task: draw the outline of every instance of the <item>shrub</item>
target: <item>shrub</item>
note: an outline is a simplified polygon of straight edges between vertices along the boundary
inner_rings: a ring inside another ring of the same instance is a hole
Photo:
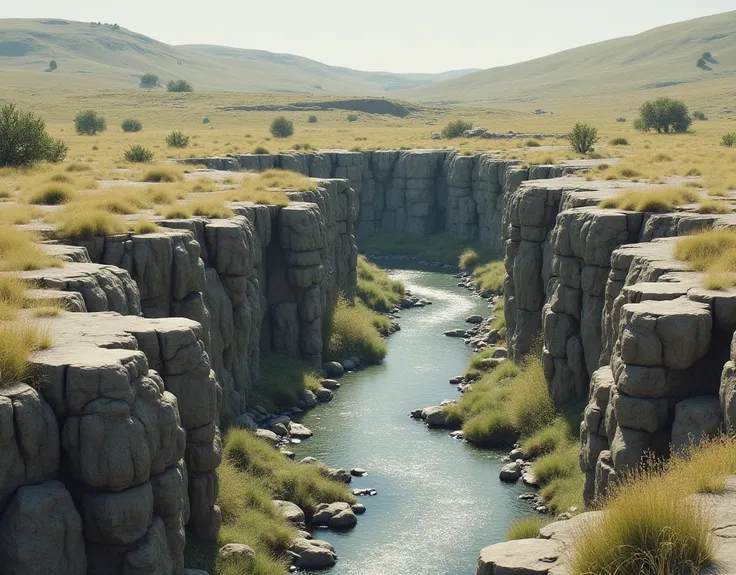
[[[643,104],[640,109],[640,122],[637,129],[644,131],[654,130],[659,133],[684,133],[689,129],[692,123],[692,119],[689,113],[687,105],[682,101],[666,97],[662,97],[652,101],[648,101]]]
[[[378,329],[386,329],[386,322],[391,323],[388,319],[373,312],[360,302],[351,303],[343,297],[340,297],[329,319],[328,335],[325,353],[327,361],[344,359],[350,357],[357,357],[367,363],[378,363],[384,358],[387,352],[386,342],[382,339]]]
[[[7,104],[0,108],[0,166],[25,166],[39,161],[60,162],[66,157],[67,147],[64,142],[51,138],[46,131],[44,120],[29,112],[23,112],[19,110],[12,104]]]
[[[120,217],[102,209],[94,208],[89,209],[85,206],[71,205],[55,215],[54,219],[57,224],[56,233],[57,237],[67,239],[86,239],[120,234],[125,232],[126,226]]]
[[[62,264],[58,259],[46,255],[38,244],[38,237],[9,225],[0,226],[0,271],[24,271],[40,269],[47,267],[57,267]]]
[[[73,190],[62,184],[50,184],[31,194],[28,200],[31,204],[40,205],[59,205],[71,201],[74,195]]]
[[[258,146],[253,150],[253,154],[260,155],[265,155],[270,154],[270,151],[266,148],[261,146]]]
[[[143,127],[141,122],[133,119],[127,119],[122,122],[121,127],[122,130],[127,133],[131,133],[140,132]]]
[[[526,517],[515,520],[507,530],[505,534],[506,541],[525,539],[534,539],[538,536],[540,529],[549,523],[549,521],[540,517]]]
[[[528,147],[539,147],[542,145],[537,140],[533,139],[529,139],[525,141],[525,146]]]
[[[594,127],[590,125],[581,123],[576,123],[571,132],[567,134],[566,139],[569,141],[573,151],[582,154],[587,154],[593,151],[595,144],[599,141],[598,130]]]
[[[159,85],[159,76],[155,74],[151,73],[146,73],[141,76],[140,85],[139,83],[140,88],[148,88],[146,89],[155,88]]]
[[[625,146],[629,145],[628,139],[621,137],[610,139],[609,144],[613,146]]]
[[[274,138],[284,138],[292,136],[294,133],[294,125],[292,121],[283,116],[279,116],[273,120],[270,126],[270,132]]]
[[[731,213],[732,211],[728,204],[727,204],[722,201],[712,200],[701,202],[696,210],[697,213],[706,214],[720,213],[721,214]]]
[[[474,285],[479,289],[483,291],[488,291],[497,294],[503,293],[503,288],[506,271],[505,267],[502,261],[493,261],[477,267],[474,271]]]
[[[204,124],[208,124],[210,123],[210,119],[208,117],[204,117],[206,118],[203,118],[202,123]]]
[[[704,112],[700,111],[694,111],[692,114],[693,119],[696,120],[702,121],[706,121],[709,119],[708,118]]]
[[[177,148],[184,148],[188,147],[190,141],[190,137],[181,132],[177,131],[174,131],[166,136],[166,143],[168,147]]]
[[[346,120],[351,123],[357,121],[359,118],[357,114],[348,114]]]
[[[203,199],[191,201],[188,206],[191,211],[192,215],[207,218],[218,218],[218,219],[231,217],[233,213],[224,203],[221,199],[213,198],[206,198],[208,199]]]
[[[458,138],[462,136],[465,131],[472,129],[472,123],[466,121],[460,120],[456,120],[448,123],[442,131],[442,136],[445,138]]]
[[[701,68],[706,68],[706,62],[703,58],[699,58],[696,63],[696,67]]]
[[[131,231],[136,234],[143,235],[160,232],[159,226],[153,222],[145,220],[139,220],[132,226]]]
[[[473,270],[476,266],[480,264],[481,258],[477,251],[471,248],[467,248],[462,253],[459,258],[458,266],[461,270],[466,271]]]
[[[94,135],[105,130],[107,126],[105,119],[93,110],[89,109],[84,111],[79,112],[75,118],[75,129],[78,134],[83,135]]]
[[[736,146],[736,132],[732,132],[724,135],[721,142],[723,146],[729,147],[733,147]]]
[[[620,123],[624,123],[628,120],[624,117],[618,117],[617,119],[616,117],[616,122]]]
[[[167,83],[167,92],[176,92],[180,93],[185,92],[193,92],[193,88],[191,84],[185,80],[172,80]]]
[[[173,167],[167,166],[156,166],[158,167],[151,168],[146,171],[141,178],[141,181],[151,183],[168,183],[180,181],[183,179],[182,173]]]
[[[311,123],[317,123],[318,121],[318,117],[315,115],[310,115],[308,118],[308,122]]]
[[[702,58],[707,61],[712,61],[713,59],[712,53],[708,51],[707,51],[702,54]]]
[[[154,156],[153,152],[141,145],[133,145],[124,152],[123,156],[126,161],[133,163],[146,163],[152,161]]]
[[[618,209],[643,212],[652,212],[659,213],[671,211],[677,206],[698,200],[698,194],[694,190],[683,187],[676,188],[660,188],[649,190],[631,190],[623,192],[616,196],[603,201],[599,206],[605,209]]]
[[[49,68],[47,68],[51,71],[53,71],[57,70],[58,66],[57,62],[55,60],[51,60],[49,64]]]
[[[24,381],[29,374],[29,356],[34,351],[51,347],[52,343],[48,332],[37,324],[29,321],[14,321],[0,323],[0,388]]]

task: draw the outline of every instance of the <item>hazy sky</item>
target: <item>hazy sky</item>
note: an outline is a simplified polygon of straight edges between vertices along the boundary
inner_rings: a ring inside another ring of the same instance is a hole
[[[124,27],[172,44],[217,44],[302,55],[325,63],[365,70],[384,70],[398,72],[434,72],[464,68],[486,68],[518,62],[578,46],[643,31],[660,25],[736,9],[735,0],[494,0],[234,0],[34,0],[27,2],[7,0],[0,5],[0,18],[53,17],[87,21],[115,22]]]

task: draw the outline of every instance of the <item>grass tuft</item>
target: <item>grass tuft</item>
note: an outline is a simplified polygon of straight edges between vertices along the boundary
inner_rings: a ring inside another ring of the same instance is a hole
[[[184,178],[180,170],[173,166],[157,166],[146,170],[139,181],[151,183],[171,183],[180,181]]]
[[[29,203],[39,205],[58,205],[70,202],[74,198],[74,193],[72,189],[62,184],[50,184],[30,194],[28,198]]]
[[[600,203],[600,207],[607,209],[620,209],[630,211],[662,213],[671,211],[676,207],[686,203],[697,201],[699,197],[696,191],[686,187],[666,188],[646,190],[628,190],[612,198],[608,198]]]
[[[399,303],[404,295],[405,289],[401,282],[390,279],[387,273],[361,255],[358,259],[357,266],[357,281],[356,294],[369,309],[381,312],[387,312]]]
[[[325,356],[328,361],[334,360],[338,361],[350,357],[357,357],[368,363],[378,363],[384,358],[387,352],[387,345],[381,336],[381,332],[388,332],[391,320],[372,311],[359,301],[352,303],[341,296],[331,314],[328,330],[329,336],[326,343]]]
[[[532,539],[537,538],[540,529],[549,523],[549,521],[540,517],[524,517],[514,521],[506,531],[505,536],[505,540],[508,541],[524,539]]]
[[[123,220],[118,216],[102,209],[94,207],[90,208],[82,205],[71,205],[54,214],[52,219],[56,224],[56,236],[65,239],[83,239],[121,234],[126,232],[126,226]]]

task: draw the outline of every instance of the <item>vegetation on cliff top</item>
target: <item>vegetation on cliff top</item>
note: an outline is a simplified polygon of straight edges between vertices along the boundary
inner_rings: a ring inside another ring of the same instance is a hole
[[[218,469],[219,491],[217,502],[222,512],[222,527],[216,544],[207,544],[189,535],[185,552],[187,567],[204,569],[219,575],[283,575],[287,568],[286,550],[297,534],[273,503],[274,499],[290,501],[301,507],[309,518],[317,504],[341,501],[352,503],[356,500],[345,485],[326,477],[324,466],[317,464],[308,465],[295,463],[247,430],[232,429],[225,440],[222,462]],[[217,550],[227,543],[243,543],[253,548],[256,553],[256,561],[241,560],[225,561],[217,557]]]
[[[699,505],[688,496],[699,493],[718,494],[725,490],[727,476],[736,473],[736,440],[732,437],[721,437],[706,442],[699,447],[685,450],[666,462],[651,460],[625,478],[613,491],[604,506],[605,514],[592,525],[579,533],[573,544],[570,570],[572,575],[634,575],[689,572],[696,573],[715,558],[716,547],[709,510]]]
[[[699,194],[691,188],[677,187],[675,188],[656,188],[640,190],[627,190],[612,198],[608,198],[600,203],[600,207],[607,209],[618,209],[643,212],[656,212],[660,213],[672,211],[676,207],[688,203],[698,202]]]
[[[705,274],[704,285],[707,289],[726,289],[736,286],[736,230],[728,229],[709,229],[679,239],[675,247],[674,254],[677,259],[689,263],[692,269]]]

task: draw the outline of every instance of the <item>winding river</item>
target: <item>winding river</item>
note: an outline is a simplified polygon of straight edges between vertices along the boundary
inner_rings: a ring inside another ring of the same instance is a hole
[[[292,448],[299,458],[312,455],[331,467],[359,467],[367,469],[369,476],[353,480],[352,487],[376,488],[378,496],[358,498],[368,508],[355,529],[345,534],[321,530],[314,535],[335,545],[339,558],[337,565],[328,572],[332,575],[473,575],[480,548],[503,540],[505,530],[516,517],[529,512],[528,504],[517,498],[524,488],[502,484],[498,478],[503,453],[482,450],[451,438],[446,430],[429,431],[423,424],[407,417],[412,409],[436,404],[459,395],[448,379],[463,372],[472,352],[461,340],[443,337],[443,331],[465,326],[464,319],[471,314],[488,314],[487,302],[460,288],[452,275],[429,271],[391,270],[392,277],[403,281],[410,291],[433,302],[432,306],[402,311],[400,322],[402,330],[390,337],[388,354],[383,364],[341,378],[342,387],[331,402],[308,413],[302,421],[316,436]]]

